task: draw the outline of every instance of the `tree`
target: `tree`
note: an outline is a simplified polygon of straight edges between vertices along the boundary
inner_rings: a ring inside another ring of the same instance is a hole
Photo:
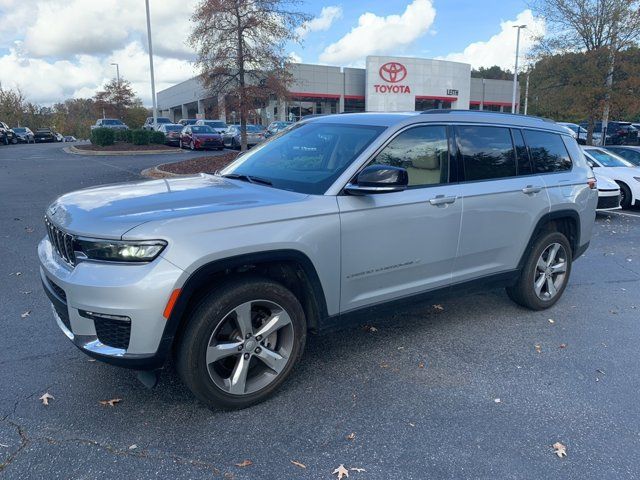
[[[509,70],[505,70],[497,65],[494,66],[487,68],[481,66],[479,69],[472,69],[471,73],[471,77],[474,78],[494,79],[499,80],[513,80],[513,73]]]
[[[237,105],[240,115],[241,137],[241,149],[246,151],[246,125],[249,110],[260,105],[272,96],[284,97],[292,79],[287,69],[288,59],[284,52],[284,46],[289,41],[298,41],[297,27],[310,19],[307,15],[294,9],[300,0],[200,0],[191,19],[195,26],[188,40],[197,52],[197,65],[203,85],[216,97],[224,95]]]
[[[546,20],[548,34],[538,42],[538,51],[543,54],[550,55],[569,52],[581,52],[588,56],[590,61],[602,62],[602,58],[606,59],[603,70],[594,73],[593,81],[594,85],[605,85],[598,106],[588,115],[589,127],[588,141],[590,142],[594,121],[601,109],[603,129],[607,125],[611,104],[616,64],[616,56],[622,51],[635,45],[640,37],[640,0],[538,0],[533,5],[534,13]]]
[[[126,110],[134,105],[136,101],[136,95],[131,86],[129,81],[121,79],[119,80],[113,79],[105,85],[104,90],[97,92],[94,97],[95,104],[99,117],[104,112],[105,116],[123,119]]]

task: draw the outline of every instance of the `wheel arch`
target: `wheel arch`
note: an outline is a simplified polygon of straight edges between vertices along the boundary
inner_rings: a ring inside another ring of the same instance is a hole
[[[320,320],[327,317],[327,306],[323,288],[313,262],[302,251],[283,249],[245,254],[214,261],[201,266],[187,279],[173,308],[163,335],[163,345],[173,344],[188,321],[189,312],[205,294],[215,287],[217,281],[229,276],[237,277],[248,274],[257,274],[278,281],[291,290],[298,298],[305,312],[308,328],[316,332]]]

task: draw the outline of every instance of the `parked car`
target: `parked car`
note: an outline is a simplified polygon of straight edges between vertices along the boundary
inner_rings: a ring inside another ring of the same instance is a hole
[[[227,128],[223,134],[224,145],[230,148],[240,148],[241,144],[241,134],[240,125],[232,125]],[[265,140],[265,131],[262,126],[249,124],[246,126],[247,138],[247,146],[251,147]]]
[[[557,122],[558,124],[566,127],[572,132],[572,136],[576,139],[579,144],[585,145],[588,133],[586,129],[577,124],[573,123],[563,122]]]
[[[16,136],[18,142],[23,143],[35,143],[34,134],[28,127],[15,127],[11,130],[13,130]]]
[[[302,356],[307,334],[381,314],[385,308],[397,311],[401,301],[414,306],[450,291],[467,292],[473,285],[504,285],[514,302],[536,311],[553,306],[561,297],[569,281],[573,262],[587,249],[592,235],[598,196],[594,176],[574,139],[555,123],[533,117],[469,111],[446,111],[439,113],[362,113],[320,117],[302,122],[259,148],[248,152],[217,174],[183,177],[89,188],[60,196],[45,212],[48,235],[38,246],[42,285],[53,305],[56,324],[79,349],[99,360],[147,372],[139,375],[149,386],[157,383],[157,371],[172,354],[177,372],[195,395],[209,407],[242,408],[263,400],[279,388]]]
[[[91,130],[98,128],[108,128],[116,130],[127,130],[130,128],[119,119],[110,119],[106,118],[104,119],[98,119],[94,125],[91,125]]]
[[[181,119],[176,123],[183,125],[181,126],[191,125],[195,124],[198,120],[199,119]]]
[[[203,126],[207,126],[209,127],[218,133],[222,134],[227,129],[227,125],[225,121],[221,120],[212,120],[200,119],[196,121],[195,125]]]
[[[632,126],[631,122],[611,121],[607,123],[607,138],[606,145],[615,145],[638,144],[638,130]],[[593,137],[594,139],[593,144],[598,146],[602,144],[602,122],[595,122]],[[580,124],[584,129],[588,128],[588,124],[584,122]]]
[[[64,137],[61,133],[57,132],[55,132],[55,141],[60,142],[64,142]]]
[[[640,198],[640,169],[616,154],[602,148],[594,147],[583,147],[583,150],[591,167],[595,169],[602,169],[605,175],[615,181],[620,186],[621,194],[620,204],[623,209],[628,208],[635,204]]]
[[[56,132],[49,128],[38,128],[34,134],[34,139],[36,143],[49,142],[53,142],[57,141]]]
[[[156,126],[155,130],[158,130],[159,128],[162,124],[173,124],[173,123],[169,118],[165,117],[157,117],[156,120]],[[147,130],[154,130],[154,121],[153,117],[148,117],[142,127],[142,129]]]
[[[200,125],[188,125],[183,128],[180,135],[179,144],[179,148],[189,148],[192,150],[214,148],[221,151],[224,147],[221,135],[208,126]]]
[[[269,137],[274,135],[288,128],[294,124],[294,122],[282,121],[275,121],[270,123],[265,132],[265,137]]]
[[[165,143],[168,145],[178,146],[180,143],[181,132],[184,127],[179,124],[163,124],[159,127],[158,131],[165,133]]]
[[[601,169],[595,169],[594,174],[597,181],[598,197],[597,211],[605,212],[611,210],[621,209],[621,191],[619,186],[615,181],[601,173],[599,173]]]
[[[10,144],[14,144],[18,142],[17,136],[13,130],[5,123],[0,121],[0,141],[6,145]]]
[[[607,146],[605,150],[610,151],[623,158],[635,166],[640,166],[640,146]]]
[[[77,141],[76,137],[72,136],[64,136],[64,142],[75,142]]]

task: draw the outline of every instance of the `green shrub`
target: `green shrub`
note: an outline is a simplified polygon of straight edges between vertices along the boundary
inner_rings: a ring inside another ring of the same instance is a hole
[[[151,132],[150,133],[150,143],[153,144],[165,144],[166,140],[166,136],[165,133],[158,131],[153,131]]]
[[[150,141],[150,132],[146,130],[136,129],[136,130],[131,131],[132,144],[137,145],[148,145]]]
[[[132,141],[132,137],[131,130],[127,129],[123,130],[116,130],[114,131],[115,135],[115,141],[118,142],[122,142],[131,143]]]
[[[114,145],[114,130],[107,128],[96,128],[91,131],[91,135],[90,140],[92,144],[101,146]]]

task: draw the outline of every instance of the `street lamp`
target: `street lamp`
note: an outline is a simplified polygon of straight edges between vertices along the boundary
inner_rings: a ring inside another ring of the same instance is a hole
[[[155,90],[154,70],[153,63],[152,37],[151,34],[150,13],[149,8],[149,0],[145,0],[148,40],[149,59],[150,65],[151,91],[152,95],[153,109],[153,127],[155,131],[157,128],[157,104]]]
[[[112,63],[109,65],[116,66],[117,80],[118,88],[120,85],[120,81],[119,68],[119,64],[117,63]]]
[[[516,113],[516,103],[517,85],[518,63],[519,49],[520,37],[520,33],[521,29],[527,28],[527,25],[514,25],[513,28],[517,28],[517,38],[515,60],[515,65],[513,83],[512,108],[511,113]]]

